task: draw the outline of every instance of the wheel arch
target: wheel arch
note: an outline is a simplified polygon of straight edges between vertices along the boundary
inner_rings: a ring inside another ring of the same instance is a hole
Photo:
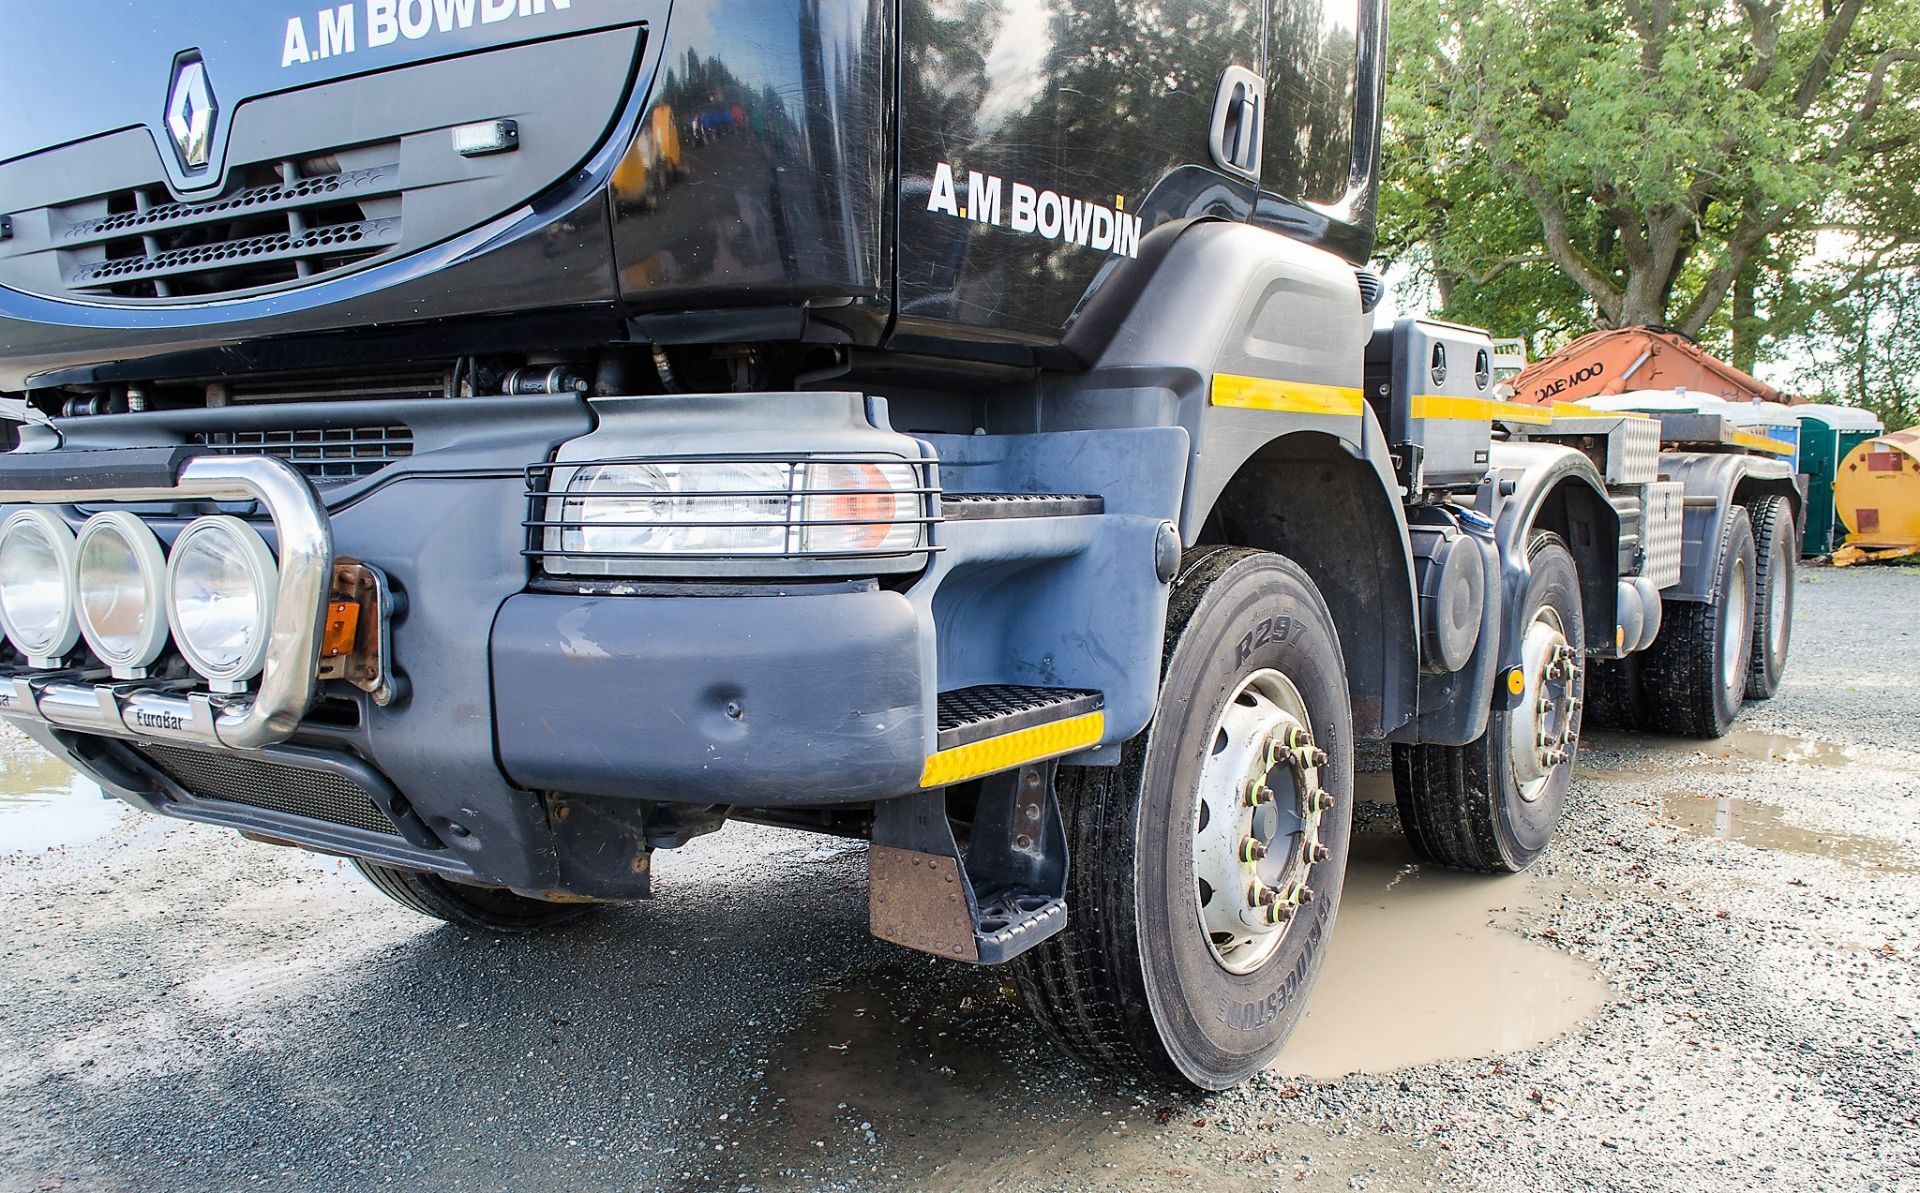
[[[1528,548],[1536,533],[1549,530],[1562,538],[1574,559],[1582,600],[1582,616],[1588,644],[1614,642],[1617,623],[1617,586],[1620,573],[1618,512],[1608,499],[1605,484],[1589,459],[1575,449],[1547,444],[1497,444],[1493,456],[1493,471],[1480,503],[1483,514],[1492,503],[1503,576],[1501,667],[1510,667],[1518,661],[1521,602],[1529,574]]]
[[[1255,548],[1283,554],[1307,572],[1332,610],[1349,680],[1355,733],[1362,738],[1383,736],[1414,715],[1419,645],[1414,578],[1405,520],[1386,461],[1355,454],[1358,450],[1329,433],[1300,430],[1276,436],[1249,455],[1213,496],[1198,527],[1197,541]]]
[[[1719,582],[1719,545],[1727,519],[1735,508],[1743,508],[1761,496],[1775,494],[1787,497],[1797,526],[1802,515],[1803,499],[1789,464],[1775,459],[1727,453],[1672,452],[1661,455],[1661,474],[1682,483],[1685,500],[1681,577],[1678,584],[1662,592],[1669,599],[1696,601],[1711,600]]]

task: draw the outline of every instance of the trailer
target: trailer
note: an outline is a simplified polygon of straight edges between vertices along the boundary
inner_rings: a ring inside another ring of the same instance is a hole
[[[1382,280],[1369,270],[1380,126],[1383,6],[1349,0],[1251,22],[1225,1],[1196,0],[1173,48],[1151,24],[1065,21],[1039,0],[945,12],[849,0],[739,14],[713,1],[524,4],[477,25],[419,5],[313,8],[278,1],[174,7],[171,23],[87,21],[88,5],[8,5],[0,67],[23,114],[0,129],[0,386],[21,438],[0,460],[0,714],[135,808],[351,859],[378,890],[418,912],[491,934],[553,928],[603,905],[650,897],[652,868],[695,837],[746,821],[863,839],[873,934],[959,964],[1008,964],[1033,1013],[1069,1052],[1111,1070],[1204,1089],[1235,1085],[1267,1064],[1299,1020],[1331,939],[1350,845],[1357,743],[1388,742],[1404,831],[1430,863],[1489,873],[1521,871],[1551,847],[1588,717],[1708,738],[1778,683],[1788,644],[1797,488],[1775,442],[1713,416],[1657,417],[1500,400],[1485,332],[1421,319],[1373,329]],[[743,906],[766,929],[806,931],[779,907]]]

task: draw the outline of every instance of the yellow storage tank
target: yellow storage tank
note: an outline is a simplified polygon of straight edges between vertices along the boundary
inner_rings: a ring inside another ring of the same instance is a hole
[[[1920,427],[1868,439],[1849,452],[1837,471],[1834,484],[1835,508],[1849,532],[1844,560],[1836,553],[1835,564],[1920,553]]]

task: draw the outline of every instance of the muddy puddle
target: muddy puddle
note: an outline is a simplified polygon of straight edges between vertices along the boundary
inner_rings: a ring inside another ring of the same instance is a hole
[[[1646,776],[1701,766],[1715,766],[1728,763],[1785,763],[1821,768],[1839,768],[1862,760],[1853,748],[1821,740],[1735,729],[1721,739],[1710,741],[1598,732],[1583,736],[1583,750],[1592,747],[1616,765],[1579,765],[1578,777],[1597,781],[1642,779]]]
[[[1436,1061],[1478,1058],[1533,1048],[1561,1036],[1600,1010],[1609,999],[1609,989],[1590,964],[1513,930],[1523,908],[1543,903],[1551,892],[1549,881],[1528,875],[1497,877],[1461,874],[1419,864],[1394,825],[1356,833],[1344,893],[1327,960],[1301,1024],[1272,1067],[1277,1072],[1324,1080],[1359,1072],[1380,1073]]]
[[[0,853],[32,853],[93,841],[109,832],[130,811],[122,802],[106,797],[98,786],[24,741],[0,742]]]
[[[1664,819],[1699,837],[1734,842],[1758,849],[1829,858],[1858,868],[1904,872],[1920,871],[1920,864],[1896,844],[1879,838],[1842,832],[1811,829],[1788,822],[1779,807],[1762,802],[1685,790],[1671,790],[1661,794],[1660,805]]]
[[[1402,1148],[1393,1137],[1367,1133],[1339,1137],[1315,1124],[1284,1119],[1232,1124],[1216,1119],[1206,1100],[1096,1078],[1060,1057],[1027,1017],[1017,995],[1001,971],[915,966],[864,973],[843,987],[828,990],[808,1020],[769,1051],[763,1084],[752,1101],[720,1126],[733,1128],[711,1155],[705,1182],[761,1190],[827,1181],[926,1190],[1122,1187],[1147,1193],[1186,1193],[1190,1190],[1347,1189],[1357,1173],[1386,1188],[1428,1187],[1443,1159]]]

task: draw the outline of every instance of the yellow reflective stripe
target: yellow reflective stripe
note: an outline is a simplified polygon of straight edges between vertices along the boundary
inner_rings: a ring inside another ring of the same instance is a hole
[[[1098,743],[1104,734],[1104,712],[1097,711],[1055,722],[1039,725],[937,752],[926,759],[920,786],[924,788],[947,785],[1075,751]]]
[[[1781,455],[1791,455],[1796,451],[1793,445],[1766,435],[1740,430],[1730,431],[1730,439],[1733,444],[1750,449]]]
[[[1548,425],[1552,420],[1552,412],[1545,407],[1523,403],[1501,401],[1492,403],[1494,417],[1504,422],[1538,425]]]
[[[1216,372],[1212,380],[1210,399],[1212,405],[1259,410],[1324,415],[1359,416],[1364,406],[1363,394],[1358,388],[1256,378]]]
[[[1415,395],[1410,401],[1410,414],[1412,418],[1488,422],[1492,416],[1495,403],[1485,398],[1435,395]]]

